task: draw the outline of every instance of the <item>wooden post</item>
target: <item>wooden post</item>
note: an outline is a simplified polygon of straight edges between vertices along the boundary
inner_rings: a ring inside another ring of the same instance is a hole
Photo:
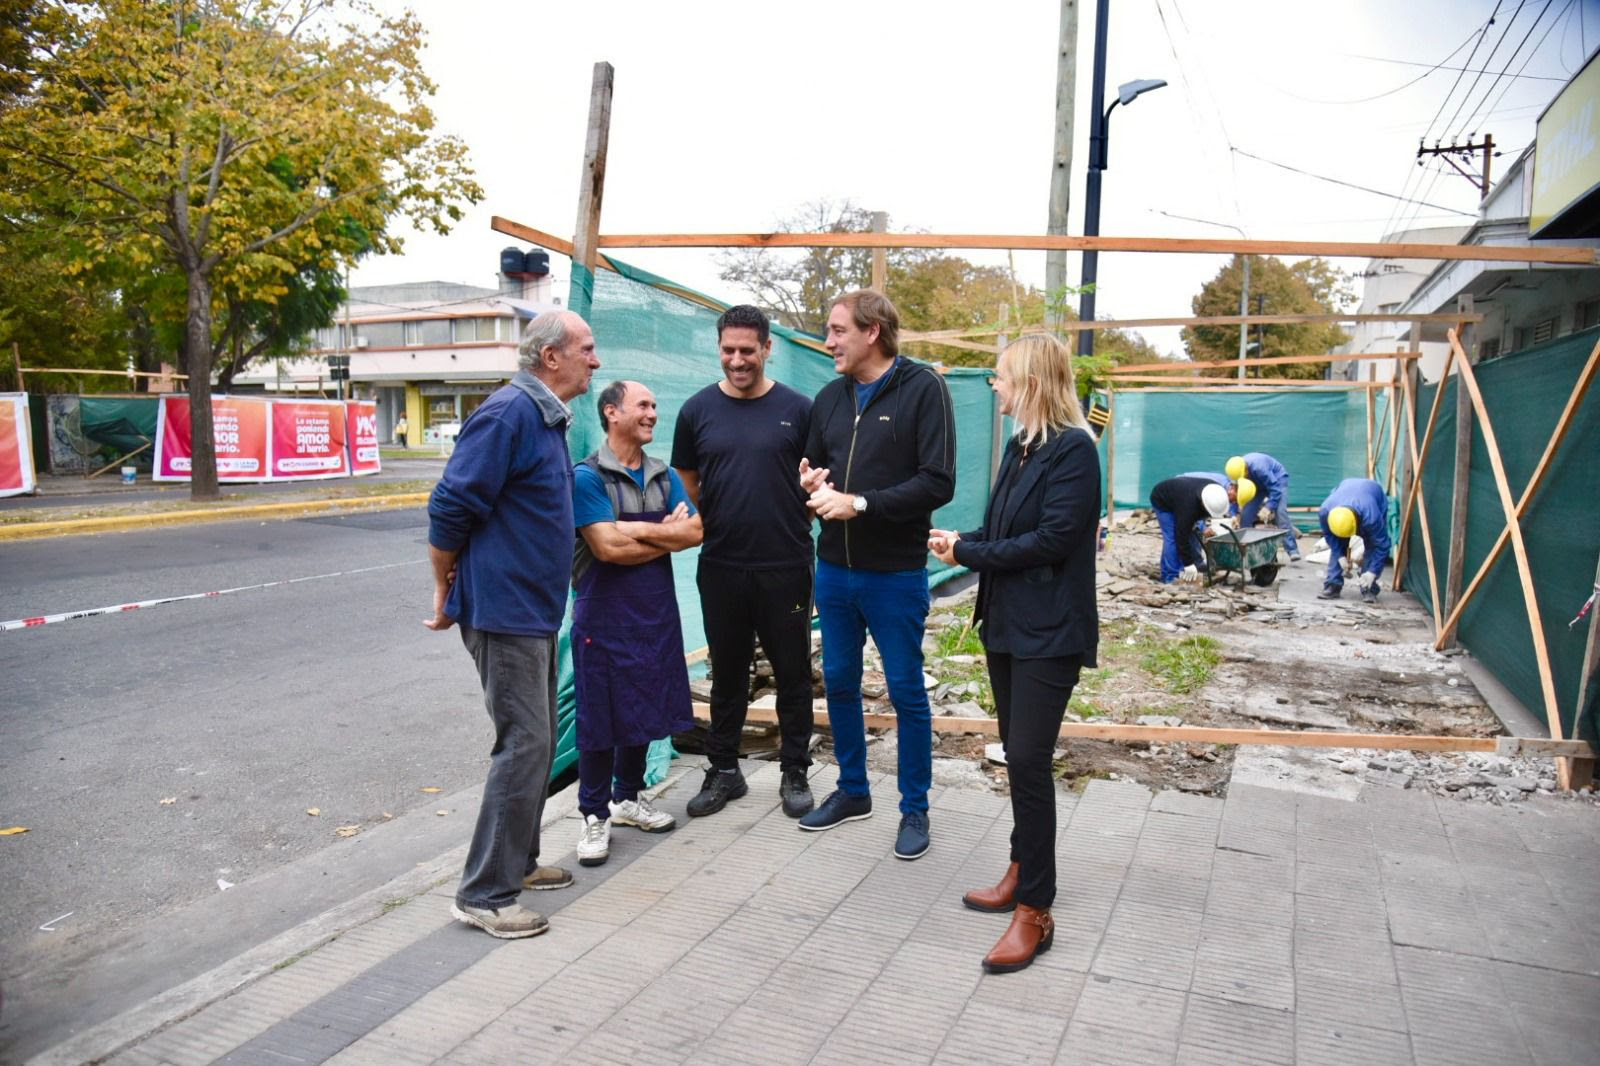
[[[1406,383],[1407,415],[1406,419],[1407,439],[1411,463],[1415,471],[1412,496],[1417,508],[1426,566],[1428,570],[1430,604],[1436,635],[1440,628],[1440,591],[1438,587],[1438,574],[1432,549],[1432,539],[1426,509],[1426,503],[1420,494],[1421,479],[1426,453],[1427,438],[1424,439],[1423,448],[1419,455],[1415,434],[1415,401],[1409,377]],[[1401,544],[1397,550],[1395,572],[1392,587],[1397,590],[1401,587],[1403,564],[1402,556],[1406,545],[1409,526],[1408,521],[1402,524]],[[1442,383],[1435,399],[1442,393]],[[1428,431],[1431,435],[1431,416]]]
[[[1462,340],[1458,347],[1456,432],[1451,520],[1448,529],[1450,548],[1444,602],[1446,613],[1452,611],[1460,597],[1463,585],[1466,544],[1466,526],[1469,506],[1473,420],[1473,406],[1467,389],[1462,386],[1463,377],[1470,374],[1470,365],[1464,369],[1459,363],[1471,364],[1476,358],[1476,326],[1469,324],[1460,328]],[[1469,294],[1458,297],[1458,311],[1470,314],[1473,310],[1473,297]],[[1453,646],[1453,639],[1445,647]]]
[[[1402,508],[1400,538],[1402,548],[1407,543],[1413,506],[1419,500],[1423,473],[1432,443],[1437,416],[1453,362],[1455,349],[1451,347],[1447,354],[1447,358],[1430,407],[1430,414],[1422,439],[1419,452],[1412,456],[1413,470],[1405,502]],[[1402,560],[1397,559],[1395,589],[1400,587],[1398,583]],[[1414,408],[1416,391],[1407,398]],[[1430,570],[1430,582],[1437,576]],[[1410,424],[1414,425],[1414,409]]]
[[[1075,103],[1077,40],[1077,17],[1076,0],[1060,0],[1057,83],[1056,88],[1054,138],[1047,230],[1052,235],[1068,235]],[[1046,326],[1054,331],[1065,316],[1067,277],[1067,251],[1049,250],[1046,255]]]
[[[1469,360],[1462,352],[1458,365],[1458,387],[1465,387],[1481,428],[1491,469],[1509,530],[1522,588],[1536,663],[1541,684],[1550,736],[1554,739],[1563,739],[1563,731],[1543,623],[1532,578],[1530,561],[1491,421]],[[1452,545],[1465,539],[1464,528],[1452,529]],[[1449,334],[1452,345],[1460,344],[1456,334],[1453,330]]]
[[[594,286],[593,274],[599,242],[599,227],[607,156],[614,70],[608,62],[601,61],[594,64],[591,94],[591,103],[579,197],[569,289],[568,308],[587,319],[591,312]]]
[[[991,494],[997,481],[999,466],[1003,455],[1004,435],[1004,416],[1000,413],[998,400],[991,391],[991,400],[993,407],[991,434],[991,461],[989,479],[989,490]],[[1009,321],[1010,305],[1002,303],[998,310],[998,321],[1001,332],[996,337],[996,349],[1003,349],[1009,341],[1005,331]]]
[[[1596,641],[1600,628],[1600,617],[1591,609],[1583,659],[1579,673],[1575,704],[1574,737],[1578,737],[1580,719],[1585,707],[1586,698],[1596,678],[1597,671],[1600,667],[1600,641]],[[1562,757],[1557,759],[1557,774],[1559,787],[1570,790],[1585,788],[1593,784],[1596,765],[1595,757]],[[1595,587],[1600,590],[1600,562],[1596,563]]]
[[[13,341],[13,353],[16,367],[16,371],[18,392],[25,392],[24,371],[23,362],[20,353],[20,348],[18,342]]]
[[[871,287],[878,292],[886,294],[887,274],[887,249],[880,247],[872,249],[871,270]],[[887,232],[888,213],[876,210],[871,216],[871,232],[882,233]]]
[[[1376,453],[1375,428],[1375,401],[1374,390],[1369,388],[1366,392],[1366,473],[1367,479],[1373,479],[1375,474]],[[1366,369],[1370,380],[1373,374],[1373,369],[1370,364]]]
[[[1114,479],[1115,411],[1115,385],[1107,384],[1108,421],[1105,429],[1106,437],[1106,514],[1105,521],[1108,533],[1114,522]]]

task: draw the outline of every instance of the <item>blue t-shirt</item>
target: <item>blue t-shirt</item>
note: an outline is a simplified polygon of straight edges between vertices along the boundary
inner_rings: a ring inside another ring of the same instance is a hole
[[[578,529],[597,523],[618,521],[601,474],[587,465],[580,463],[574,469],[573,503],[574,507],[574,526]],[[667,473],[669,480],[667,512],[674,511],[680,502],[687,504],[690,515],[698,513],[689,501],[682,482],[676,472],[669,467]],[[642,491],[644,487],[643,464],[638,468],[629,471]]]
[[[865,384],[857,382],[855,386],[857,402],[857,412],[863,411],[871,401],[876,394],[897,370],[903,361],[904,356],[896,356],[895,360],[885,372],[873,381]]]

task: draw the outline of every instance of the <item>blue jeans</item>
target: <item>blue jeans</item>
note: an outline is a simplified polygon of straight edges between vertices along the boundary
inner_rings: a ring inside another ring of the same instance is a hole
[[[1278,510],[1268,515],[1276,527],[1285,530],[1284,547],[1291,554],[1298,554],[1296,533],[1289,513],[1288,480],[1286,476],[1283,486]],[[1259,496],[1241,509],[1241,527],[1247,529],[1254,528],[1259,512],[1265,507],[1266,499]]]
[[[1155,514],[1164,539],[1160,563],[1160,575],[1162,583],[1171,583],[1176,581],[1183,567],[1179,551],[1174,515],[1170,512],[1155,508]],[[1192,529],[1185,532],[1190,539],[1190,553],[1198,569],[1206,569],[1204,549],[1200,536]]]
[[[823,674],[841,791],[854,796],[870,795],[866,769],[866,743],[861,692],[864,641],[869,631],[882,658],[888,691],[897,718],[899,783],[901,812],[926,812],[932,773],[931,713],[923,678],[922,642],[930,601],[926,569],[882,573],[842,567],[818,560],[815,587],[823,650]]]

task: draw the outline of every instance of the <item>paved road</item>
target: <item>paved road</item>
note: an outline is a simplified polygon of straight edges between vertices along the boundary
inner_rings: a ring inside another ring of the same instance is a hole
[[[26,511],[31,509],[127,503],[153,500],[182,502],[189,498],[189,485],[180,483],[153,483],[145,475],[133,485],[124,485],[111,474],[91,481],[77,476],[42,477],[38,495],[0,498],[0,516],[9,511]],[[297,493],[316,494],[333,488],[438,478],[445,464],[446,458],[435,453],[420,452],[404,459],[384,459],[382,472],[356,479],[312,480],[285,482],[225,484],[220,489],[225,495],[278,496]]]
[[[15,975],[71,965],[154,919],[219,892],[219,879],[240,886],[337,843],[337,826],[374,826],[440,800],[420,788],[439,787],[445,796],[481,782],[490,736],[475,675],[456,634],[432,634],[419,624],[426,612],[425,514],[416,510],[266,523],[242,522],[0,545],[0,620],[298,578],[314,580],[0,634],[0,826],[27,826],[29,833],[0,839],[0,974],[10,986]]]

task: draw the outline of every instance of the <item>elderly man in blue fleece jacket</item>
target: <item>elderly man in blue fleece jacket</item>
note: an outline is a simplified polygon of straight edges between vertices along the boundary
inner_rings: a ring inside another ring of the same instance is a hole
[[[556,311],[537,316],[523,334],[515,377],[485,400],[463,425],[453,454],[429,501],[429,555],[434,578],[434,615],[424,624],[439,632],[459,623],[463,640],[478,669],[495,734],[490,769],[464,871],[452,909],[453,916],[500,939],[531,937],[547,930],[547,920],[516,902],[523,889],[559,889],[573,882],[569,871],[538,865],[539,829],[556,736],[557,636],[565,610],[575,529],[572,503],[573,469],[565,437],[572,415],[566,403],[586,391],[598,363],[592,331],[578,314]]]

